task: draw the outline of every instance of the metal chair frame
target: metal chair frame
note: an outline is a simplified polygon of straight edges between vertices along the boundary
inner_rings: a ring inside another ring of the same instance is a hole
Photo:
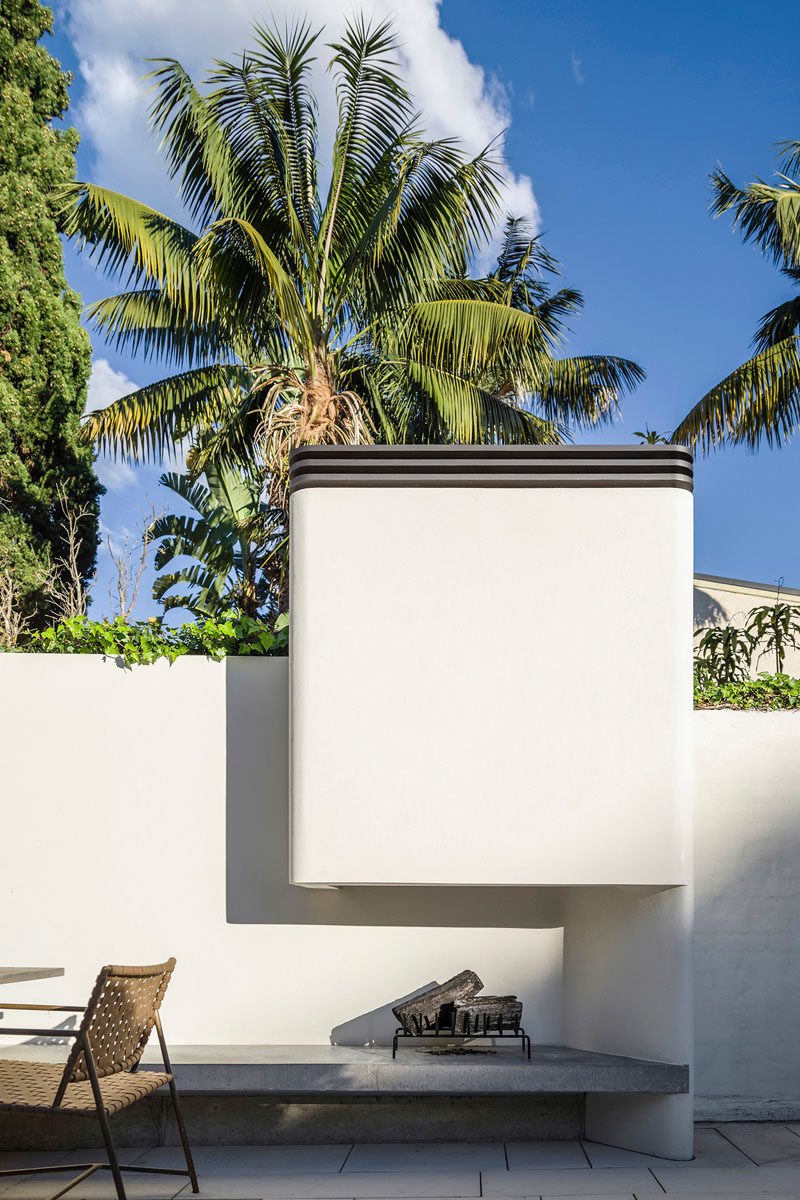
[[[111,1170],[119,1200],[127,1200],[122,1177],[122,1171],[188,1176],[195,1194],[200,1190],[185,1127],[181,1105],[158,1011],[154,1015],[154,1022],[165,1070],[169,1075],[168,1083],[186,1163],[186,1169],[153,1167],[120,1163],[110,1128],[88,1032],[82,1028],[76,1031],[35,1028],[0,1028],[1,1035],[65,1036],[76,1039],[76,1049],[83,1050],[97,1114],[108,1158],[108,1163],[83,1163],[0,1170],[0,1179],[8,1176],[44,1174],[76,1169],[79,1175],[47,1199],[56,1200],[93,1174],[101,1170]],[[2,1010],[27,1010],[84,1013],[87,1006],[32,1005],[16,1004],[0,1004]],[[49,1109],[42,1109],[42,1115],[60,1114],[70,1116],[70,1110],[59,1108],[68,1085],[66,1073]]]

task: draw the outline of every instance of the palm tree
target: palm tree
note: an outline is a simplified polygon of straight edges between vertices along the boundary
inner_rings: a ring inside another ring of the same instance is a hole
[[[486,247],[497,217],[501,181],[493,149],[469,159],[452,140],[425,141],[395,65],[396,43],[389,23],[372,26],[359,17],[331,47],[339,110],[324,197],[318,181],[316,105],[308,84],[317,35],[303,22],[279,34],[257,24],[254,47],[235,62],[217,62],[203,95],[177,61],[157,60],[151,118],[194,230],[133,199],[89,183],[75,183],[65,194],[61,228],[114,277],[126,279],[126,291],[89,307],[94,326],[118,349],[164,359],[177,373],[136,391],[88,418],[85,432],[105,449],[137,458],[158,456],[182,438],[191,438],[190,471],[196,475],[210,460],[255,463],[281,482],[293,445],[367,441],[548,442],[562,440],[565,425],[595,423],[613,416],[618,395],[644,376],[634,362],[610,357],[557,360],[562,316],[580,306],[577,292],[548,298],[533,278],[547,257],[520,226],[510,226],[499,270],[478,280],[468,277],[468,264]]]
[[[754,450],[764,438],[769,445],[781,442],[800,426],[800,294],[781,303],[763,317],[753,340],[755,354],[714,387],[691,410],[673,433],[673,441],[694,445],[699,442],[705,450],[727,443],[744,444]],[[740,190],[720,168],[711,175],[713,197],[711,211],[715,216],[732,211],[734,228],[740,231],[745,242],[754,241],[794,285],[800,284],[800,142],[788,142],[781,145],[779,184],[770,184],[758,179]]]
[[[655,430],[651,430],[646,423],[644,430],[634,431],[633,436],[640,438],[640,444],[658,445],[659,444],[669,444],[670,438],[662,434]]]
[[[197,618],[214,618],[233,608],[250,617],[277,615],[285,564],[285,537],[281,512],[268,508],[261,500],[261,484],[232,467],[220,468],[210,463],[204,468],[207,486],[175,472],[162,475],[160,481],[198,513],[197,518],[173,514],[158,517],[148,529],[151,540],[161,541],[155,556],[155,567],[160,572],[180,556],[191,556],[198,563],[158,575],[153,586],[153,598],[164,604],[164,609],[186,608]],[[190,587],[192,591],[171,592],[177,586]]]

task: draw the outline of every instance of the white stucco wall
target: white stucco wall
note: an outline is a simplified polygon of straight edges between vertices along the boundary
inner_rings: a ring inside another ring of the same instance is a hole
[[[630,888],[575,888],[566,893],[563,989],[563,1033],[567,1045],[623,1055],[694,1064],[694,1038],[692,968],[692,934],[693,906],[691,885],[662,890]],[[692,1094],[667,1096],[586,1095],[586,1136],[599,1142],[673,1158],[691,1158],[693,1153]]]
[[[81,1003],[101,962],[179,958],[163,1016],[171,1043],[327,1042],[383,1040],[393,1025],[387,1003],[469,965],[480,972],[490,990],[520,992],[534,1042],[603,1035],[602,1013],[563,1011],[561,984],[565,895],[558,889],[363,888],[313,892],[288,884],[287,823],[287,661],[233,659],[222,665],[195,658],[128,671],[93,657],[0,655],[0,964],[65,965],[65,978],[4,987],[3,999]],[[695,810],[697,1110],[702,1117],[800,1116],[800,714],[701,712],[694,715],[697,773]],[[632,1021],[630,1037],[652,1034]],[[568,945],[569,973],[580,960]]]
[[[332,487],[303,489],[292,495],[292,879],[301,884],[575,885],[674,885],[691,878],[690,786],[692,497],[680,487],[552,487]],[[331,629],[358,627],[357,640],[331,637]],[[592,620],[586,620],[585,597],[593,593]]]
[[[478,970],[490,991],[520,993],[535,1041],[560,1041],[561,920],[551,893],[524,891],[362,889],[357,892],[307,892],[288,883],[287,748],[287,660],[231,659],[220,665],[197,657],[128,670],[94,656],[0,655],[0,896],[2,965],[63,965],[65,978],[5,986],[2,999],[81,1004],[103,962],[159,962],[173,953],[179,961],[164,1008],[165,1031],[173,1044],[350,1043],[390,1040],[395,1024],[389,1003],[468,966]]]
[[[702,1118],[800,1118],[800,807],[800,714],[793,712],[763,713],[703,711],[695,713],[696,767],[695,851],[696,869],[696,917],[695,936],[697,1111]]]

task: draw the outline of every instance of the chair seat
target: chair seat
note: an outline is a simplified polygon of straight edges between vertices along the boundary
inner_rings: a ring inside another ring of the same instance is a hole
[[[79,1116],[92,1117],[98,1115],[90,1081],[72,1083],[67,1086],[65,1096],[58,1108],[53,1110],[53,1101],[64,1073],[64,1064],[0,1059],[0,1111],[49,1112],[65,1112]],[[106,1114],[113,1115],[167,1083],[172,1078],[169,1073],[145,1071],[122,1072],[99,1079],[99,1084]]]

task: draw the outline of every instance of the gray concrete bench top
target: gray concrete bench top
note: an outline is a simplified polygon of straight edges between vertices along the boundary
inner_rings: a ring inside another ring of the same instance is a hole
[[[217,1093],[222,1092],[298,1095],[311,1093],[384,1095],[501,1095],[533,1093],[637,1093],[676,1094],[688,1092],[689,1066],[583,1051],[561,1046],[534,1046],[530,1063],[514,1044],[474,1056],[443,1056],[429,1054],[430,1045],[418,1048],[401,1047],[394,1062],[389,1047],[301,1046],[172,1046],[170,1052],[177,1084],[185,1092]],[[158,1049],[151,1044],[144,1056],[143,1067],[158,1062]]]
[[[63,967],[0,967],[0,984],[14,983],[63,976],[65,972]]]

